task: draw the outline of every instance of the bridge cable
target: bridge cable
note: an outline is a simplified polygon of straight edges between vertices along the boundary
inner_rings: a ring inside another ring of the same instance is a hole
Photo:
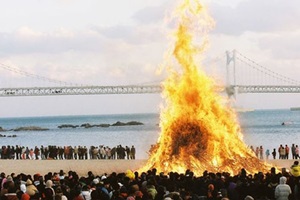
[[[246,60],[244,60],[238,57],[236,57],[237,59],[251,67],[261,72],[274,78],[278,80],[280,80],[284,82],[298,85],[300,84],[299,81],[295,80],[280,74],[269,69],[261,65],[249,58],[240,53],[241,52],[236,51],[236,53],[240,56]]]
[[[12,67],[8,65],[1,63],[0,64],[0,68],[1,68],[8,71],[22,75],[26,77],[36,78],[37,79],[54,83],[57,83],[61,85],[63,84],[66,85],[79,85],[77,84],[76,84],[68,82],[58,80],[49,78],[35,74],[27,72],[18,68]]]

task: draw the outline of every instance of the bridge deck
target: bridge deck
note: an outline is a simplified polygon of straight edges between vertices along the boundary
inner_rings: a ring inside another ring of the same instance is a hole
[[[146,85],[142,86],[138,85],[130,85],[128,86],[84,86],[62,87],[39,87],[17,88],[0,88],[0,97],[30,96],[42,96],[65,95],[89,95],[112,94],[134,94],[157,93],[162,93],[162,86],[158,85]],[[262,85],[258,86],[254,85],[232,85],[228,87],[227,86],[225,92],[230,96],[237,93],[300,93],[300,85],[289,85],[285,86],[267,85]],[[218,87],[217,90],[221,92],[224,91],[224,87]]]
[[[111,94],[133,94],[156,93],[160,93],[162,90],[161,86],[157,85],[151,85],[143,86],[132,85],[128,86],[89,86],[67,87],[44,87],[22,88],[0,88],[0,97],[26,96],[40,96],[61,95],[88,95]]]

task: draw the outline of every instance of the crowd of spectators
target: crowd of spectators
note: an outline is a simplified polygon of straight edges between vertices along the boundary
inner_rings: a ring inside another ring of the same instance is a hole
[[[0,179],[1,189],[0,200],[8,199],[19,200],[32,199],[63,200],[67,199],[74,200],[172,200],[202,200],[206,199],[213,200],[248,200],[299,199],[299,167],[297,160],[291,168],[291,173],[285,172],[276,172],[276,168],[271,168],[269,173],[263,173],[249,174],[243,169],[236,175],[231,175],[225,172],[213,173],[206,171],[200,176],[195,176],[193,172],[188,170],[184,173],[171,172],[167,174],[161,172],[159,173],[155,168],[143,173],[133,172],[129,170],[122,173],[116,173],[96,175],[89,171],[86,176],[80,176],[74,171],[70,171],[66,173],[62,170],[58,172],[50,172],[44,175],[39,174],[29,175],[21,173],[17,175],[13,173],[9,175],[2,173]]]
[[[250,148],[255,154],[259,159],[267,159],[267,161],[272,154],[272,159],[288,159],[290,158],[295,159],[299,159],[300,157],[299,155],[300,151],[298,145],[292,144],[290,148],[287,144],[285,145],[280,144],[278,148],[274,148],[272,152],[271,153],[269,149],[264,150],[263,146],[259,146],[255,147],[254,146],[250,146]],[[291,158],[290,156],[291,154]]]
[[[11,145],[3,146],[0,150],[0,155],[1,159],[17,159],[15,160],[24,159],[55,159],[59,160],[70,159],[77,159],[81,160],[92,159],[135,159],[136,150],[133,144],[131,147],[127,146],[123,147],[122,144],[112,148],[103,145],[95,146],[91,146],[88,148],[85,146],[55,146],[51,145],[47,146],[43,146],[31,148],[18,145],[15,146]]]

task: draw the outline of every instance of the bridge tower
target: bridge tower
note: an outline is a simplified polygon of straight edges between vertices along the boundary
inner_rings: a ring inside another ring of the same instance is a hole
[[[236,80],[236,69],[235,71],[236,63],[236,50],[231,51],[233,52],[227,51],[226,52],[226,85],[225,90],[229,99],[230,98],[233,96],[235,97],[236,91],[235,92]],[[230,67],[232,62],[233,63],[232,74],[231,73]],[[231,77],[233,78],[233,82],[231,84]]]

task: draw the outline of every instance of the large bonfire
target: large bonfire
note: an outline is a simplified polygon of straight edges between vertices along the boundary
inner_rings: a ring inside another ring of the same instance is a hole
[[[178,27],[175,33],[175,43],[172,54],[180,67],[181,71],[177,73],[174,66],[166,66],[169,70],[169,77],[163,82],[163,92],[166,102],[165,106],[162,110],[160,117],[160,121],[161,133],[157,143],[152,150],[146,165],[140,170],[145,171],[154,168],[161,172],[167,172],[174,171],[182,173],[188,169],[199,175],[206,170],[213,172],[217,172],[224,171],[236,174],[243,168],[250,173],[269,170],[270,166],[260,161],[242,140],[242,135],[240,131],[240,127],[237,122],[235,113],[224,103],[224,99],[219,95],[213,80],[205,74],[196,63],[196,56],[204,50],[207,43],[206,36],[207,31],[213,24],[213,20],[210,18],[205,9],[197,0],[183,0],[183,3],[179,5],[176,11],[178,20]],[[199,29],[201,33],[200,40],[194,37],[196,32],[199,37]]]

